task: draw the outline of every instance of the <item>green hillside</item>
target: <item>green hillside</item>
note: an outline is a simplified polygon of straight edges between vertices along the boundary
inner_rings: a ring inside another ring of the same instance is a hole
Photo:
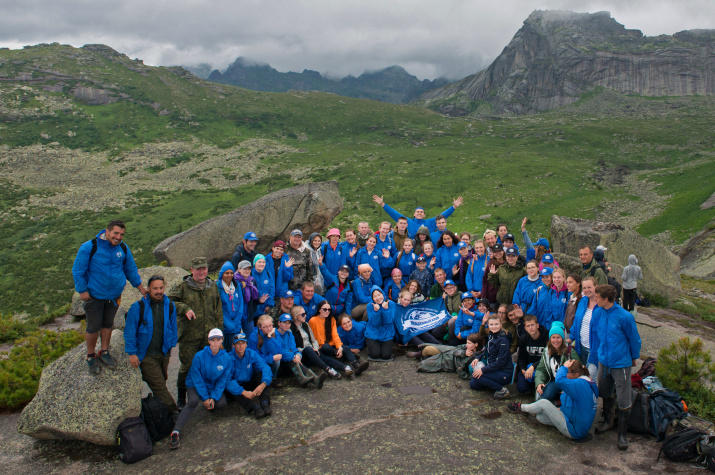
[[[425,109],[347,98],[325,93],[270,93],[250,91],[203,81],[177,68],[151,68],[101,45],[77,49],[55,44],[0,51],[0,298],[0,313],[29,316],[30,324],[69,303],[73,287],[70,270],[77,248],[116,216],[128,222],[127,239],[141,267],[155,262],[150,250],[164,238],[251,201],[268,192],[308,181],[337,180],[346,206],[334,223],[343,229],[365,218],[374,226],[387,217],[371,200],[373,194],[384,195],[389,205],[408,213],[419,203],[433,215],[449,206],[453,197],[464,195],[465,203],[449,221],[450,230],[480,232],[503,221],[516,231],[523,216],[529,216],[531,237],[546,236],[552,214],[623,222],[668,244],[679,244],[715,217],[715,209],[700,210],[698,206],[715,191],[714,142],[715,100],[701,97],[646,99],[598,90],[567,108],[529,117],[446,118]],[[5,330],[0,320],[0,338]]]

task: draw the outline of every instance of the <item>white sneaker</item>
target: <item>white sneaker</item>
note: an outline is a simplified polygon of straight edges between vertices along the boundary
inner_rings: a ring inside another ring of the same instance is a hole
[[[346,365],[344,372],[345,376],[348,377],[352,377],[354,373],[354,370],[348,365]]]
[[[327,373],[332,379],[336,380],[341,378],[341,374],[337,372],[334,368],[330,367],[328,367]]]

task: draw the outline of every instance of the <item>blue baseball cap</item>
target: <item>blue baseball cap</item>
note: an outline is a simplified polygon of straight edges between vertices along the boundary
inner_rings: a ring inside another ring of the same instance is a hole
[[[461,241],[457,244],[457,246],[458,250],[462,248],[468,247],[467,244]]]
[[[240,334],[236,334],[233,339],[233,343],[234,345],[240,341],[242,341],[247,342],[247,338],[245,334],[243,333],[238,333]]]
[[[280,297],[283,298],[294,298],[294,293],[290,290],[285,290],[281,292]]]
[[[293,320],[290,314],[284,313],[279,318],[279,322],[291,321]]]
[[[543,267],[545,268],[541,269],[540,274],[541,276],[550,275],[553,273],[553,268],[547,267]]]
[[[258,241],[258,238],[255,233],[251,231],[244,234],[243,240],[252,241]]]
[[[444,286],[446,287],[448,285],[456,285],[453,280],[449,279],[447,279],[446,281],[445,279]]]
[[[549,241],[545,238],[540,238],[535,244],[534,242],[534,246],[541,246],[548,249],[550,248],[549,243]]]
[[[542,255],[542,259],[541,262],[544,263],[552,263],[554,262],[554,258],[552,254],[547,254],[549,253]]]
[[[463,292],[461,298],[463,300],[469,298],[475,299],[471,292],[467,291],[468,292]]]
[[[419,205],[415,210],[415,211],[419,210],[423,210],[424,212],[424,208],[423,207],[419,207]]]

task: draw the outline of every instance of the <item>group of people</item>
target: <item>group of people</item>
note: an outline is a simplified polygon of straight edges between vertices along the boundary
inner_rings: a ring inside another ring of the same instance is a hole
[[[617,303],[616,290],[608,284],[608,267],[588,245],[579,251],[582,270],[567,275],[550,252],[548,240],[542,238],[532,243],[522,221],[523,253],[504,224],[475,238],[468,232],[456,234],[447,228],[447,218],[463,203],[460,196],[441,214],[426,220],[424,209],[416,208],[413,219],[405,217],[376,196],[372,198],[397,222],[394,227],[385,220],[374,233],[366,222],[344,232],[330,228],[325,237],[313,232],[305,242],[301,229],[291,231],[288,242],[274,241],[266,255],[256,252],[259,237],[247,231],[231,258],[221,266],[216,281],[209,277],[206,257],[193,258],[189,276],[169,290],[162,276],[154,275],[144,287],[129,249],[123,241],[125,224],[117,219],[80,247],[73,268],[75,287],[85,302],[88,371],[93,375],[118,363],[109,353],[112,325],[126,280],[139,289],[143,297],[129,308],[123,335],[130,365],[139,368],[151,391],[177,416],[169,447],[178,449],[180,432],[200,402],[208,411],[220,408],[233,399],[258,419],[272,413],[269,387],[280,387],[283,376],[294,377],[301,387],[322,388],[326,379],[356,378],[373,362],[391,362],[395,344],[419,349],[406,355],[426,361],[459,351],[465,358],[457,368],[474,389],[489,388],[498,400],[510,395],[506,386],[515,381],[519,393],[534,392],[536,403],[509,405],[514,412],[537,414],[537,420],[554,426],[573,440],[586,440],[595,416],[597,397],[603,397],[605,423],[596,431],[612,428],[616,403],[620,421],[630,411],[630,367],[639,356],[640,340],[633,316]],[[396,332],[398,306],[407,307],[432,299],[442,299],[451,319],[404,342]],[[176,402],[166,387],[170,352],[177,343],[180,363]],[[630,282],[643,277],[634,261],[627,269]],[[627,448],[624,423],[619,424],[619,448]],[[98,337],[102,336],[99,354],[94,353]]]

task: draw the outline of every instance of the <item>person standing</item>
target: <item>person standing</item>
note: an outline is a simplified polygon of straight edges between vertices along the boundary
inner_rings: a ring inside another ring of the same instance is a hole
[[[593,313],[590,329],[590,344],[591,342],[588,364],[598,364],[598,391],[603,400],[603,410],[604,420],[602,425],[595,429],[598,434],[614,428],[614,416],[613,409],[618,402],[618,449],[625,450],[629,447],[626,435],[631,409],[631,367],[635,366],[640,354],[641,340],[634,317],[619,305],[615,303],[616,289],[609,285],[598,285],[595,289],[596,308]]]
[[[177,326],[176,307],[165,295],[165,284],[163,276],[156,275],[149,277],[147,295],[132,305],[127,313],[124,331],[125,351],[129,356],[129,362],[131,366],[140,368],[142,376],[154,396],[161,400],[172,414],[178,412],[177,406],[166,386],[171,350],[177,345]]]
[[[594,277],[599,285],[605,285],[609,282],[607,276],[602,268],[598,264],[594,258],[594,253],[590,246],[582,246],[579,251],[579,258],[582,264],[581,275],[584,278],[589,276]]]
[[[425,225],[431,233],[437,230],[436,221],[436,217],[425,219],[425,212],[423,207],[417,207],[414,212],[414,219],[407,219],[408,225],[407,230],[410,238],[414,238],[417,233],[420,226]],[[383,197],[374,195],[373,200],[384,209],[389,216],[396,220],[403,216],[403,215],[395,210],[385,203]],[[456,208],[463,204],[463,198],[460,196],[453,200],[453,205],[441,213],[441,214],[445,219],[452,215]]]
[[[624,307],[628,312],[633,312],[635,308],[635,304],[637,293],[637,281],[643,278],[641,267],[637,265],[638,263],[636,256],[632,254],[628,257],[629,265],[625,267],[622,273],[623,289],[623,299]]]
[[[294,229],[291,233],[288,245],[285,252],[289,259],[293,259],[293,270],[294,276],[288,283],[289,289],[295,292],[300,289],[304,281],[313,281],[315,274],[315,270],[312,264],[310,252],[307,246],[302,241],[303,233],[298,229]]]
[[[89,373],[95,376],[100,371],[98,360],[111,369],[116,368],[117,363],[109,352],[113,323],[121,298],[127,280],[141,292],[143,298],[147,292],[142,284],[135,261],[128,247],[123,241],[126,226],[122,220],[111,220],[105,230],[100,231],[95,238],[82,244],[73,263],[72,271],[75,287],[84,303],[87,324],[85,332],[85,340],[87,348],[87,355],[86,359]],[[98,358],[96,354],[96,343],[101,334],[101,350]]]
[[[223,328],[223,314],[221,298],[218,288],[212,279],[208,278],[208,266],[206,257],[197,257],[192,260],[191,275],[185,277],[183,281],[172,288],[167,295],[176,305],[178,324],[179,358],[181,363],[177,379],[178,408],[182,409],[186,403],[186,379],[191,367],[194,355],[205,347],[209,332],[214,328]]]
[[[258,240],[257,236],[254,232],[250,231],[244,234],[242,243],[237,245],[235,251],[230,260],[234,270],[238,269],[238,265],[241,261],[246,260],[252,263],[256,255],[256,247]]]

